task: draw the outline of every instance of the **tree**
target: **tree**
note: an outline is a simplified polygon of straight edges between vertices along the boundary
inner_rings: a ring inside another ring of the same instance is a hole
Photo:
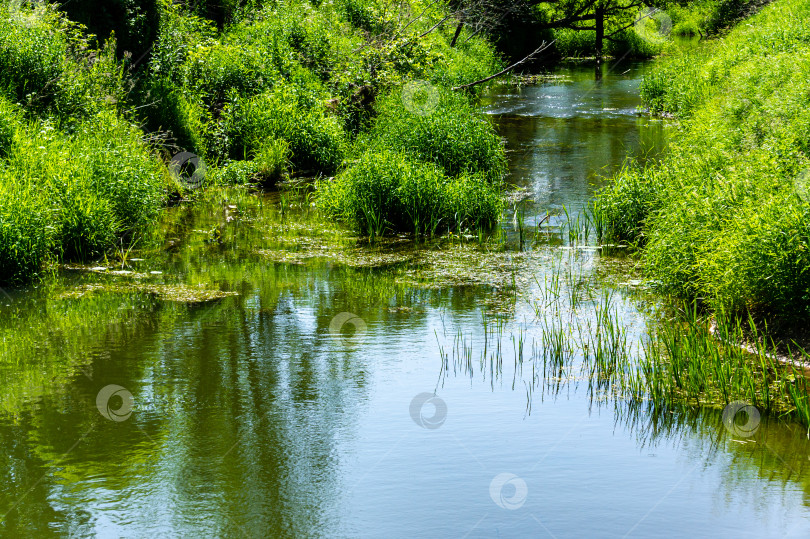
[[[531,31],[538,35],[556,29],[569,29],[579,31],[592,31],[596,33],[594,55],[598,60],[604,56],[604,40],[614,40],[616,35],[634,25],[642,8],[646,6],[661,4],[661,0],[644,1],[638,0],[451,0],[450,7],[458,23],[452,43],[454,46],[465,26],[471,29],[473,34],[484,31],[496,36],[506,33],[511,34],[515,24],[531,22]]]

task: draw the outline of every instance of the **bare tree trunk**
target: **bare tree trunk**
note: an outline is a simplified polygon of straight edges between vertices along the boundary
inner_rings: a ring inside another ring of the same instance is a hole
[[[459,22],[454,35],[450,44],[450,48],[454,47],[458,39],[463,28],[464,23],[463,22]]]
[[[601,62],[603,55],[604,29],[604,9],[602,6],[598,6],[595,11],[595,19],[596,41],[595,53],[597,62]]]

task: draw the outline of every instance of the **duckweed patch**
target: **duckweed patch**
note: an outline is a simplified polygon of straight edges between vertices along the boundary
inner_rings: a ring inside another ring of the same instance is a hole
[[[115,283],[107,284],[96,283],[81,285],[56,295],[55,299],[61,300],[86,298],[96,294],[107,294],[111,293],[120,294],[142,293],[151,295],[163,301],[190,304],[197,304],[217,301],[227,297],[239,296],[239,292],[231,291],[225,291],[182,285],[136,283]]]

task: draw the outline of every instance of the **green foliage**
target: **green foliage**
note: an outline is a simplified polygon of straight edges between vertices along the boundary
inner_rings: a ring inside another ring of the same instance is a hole
[[[605,40],[604,45],[605,54],[615,57],[644,58],[650,58],[660,53],[666,42],[664,36],[658,35],[654,30],[641,35],[634,29],[630,28],[616,34],[613,40]],[[555,47],[557,54],[563,57],[590,57],[594,55],[596,39],[595,32],[567,29],[563,28],[554,31]]]
[[[260,177],[258,169],[258,164],[254,161],[235,160],[237,161],[227,161],[221,167],[210,169],[206,177],[206,181],[210,185],[243,185],[255,183],[259,181]]]
[[[254,154],[252,162],[256,164],[257,170],[257,174],[263,183],[274,183],[280,178],[287,167],[289,154],[289,145],[285,140],[273,139],[265,139]]]
[[[361,134],[376,122],[375,98],[399,89],[403,81],[423,78],[442,88],[483,78],[502,65],[487,41],[465,29],[463,42],[450,48],[453,30],[449,24],[424,33],[447,14],[440,4],[399,6],[421,16],[395,36],[389,32],[399,23],[382,0],[319,2],[284,0],[259,7],[253,2],[198,3],[191,7],[166,0],[119,0],[102,6],[93,0],[81,0],[59,12],[53,6],[1,8],[0,24],[0,171],[3,192],[13,192],[4,203],[0,279],[23,279],[36,273],[46,258],[89,259],[140,234],[172,191],[182,190],[145,144],[136,124],[149,133],[148,140],[162,144],[165,158],[180,149],[196,153],[209,164],[207,183],[274,183],[290,170],[329,174],[339,170],[347,155],[361,155],[365,146],[353,146],[353,138],[375,142],[377,149],[402,147],[394,138],[401,132],[415,174],[401,188],[401,198],[413,217],[407,227],[429,231],[419,223],[429,188],[424,161],[439,163],[445,170],[438,170],[442,212],[453,210],[452,217],[442,216],[439,226],[473,226],[493,220],[500,203],[491,185],[505,171],[502,148],[490,125],[471,108],[465,97],[444,90],[438,115],[400,120],[401,108],[381,109],[383,126],[372,135]],[[415,136],[406,130],[421,126],[426,134]],[[71,16],[88,24],[88,29],[69,20]],[[43,196],[21,199],[35,191]]]
[[[496,224],[502,212],[502,200],[498,188],[481,175],[466,175],[449,179],[437,166],[416,161],[410,156],[390,151],[369,151],[361,156],[359,161],[340,174],[334,181],[323,181],[318,184],[319,195],[317,199],[319,207],[328,214],[348,221],[362,234],[372,237],[395,231],[409,231],[419,234],[433,234],[447,230],[488,228]]]
[[[322,108],[317,108],[308,97],[293,86],[279,84],[271,90],[250,98],[236,98],[223,109],[220,131],[215,135],[219,146],[217,154],[234,158],[246,158],[259,151],[267,139],[285,140],[289,147],[291,164],[297,168],[333,172],[341,162],[346,142],[344,132],[335,118],[327,116]]]
[[[393,28],[393,23],[389,18],[385,16],[382,6],[378,6],[376,2],[365,0],[342,0],[341,6],[347,20],[355,27],[371,34],[378,35],[383,33]]]
[[[90,52],[87,41],[73,24],[47,4],[33,8],[23,6],[18,9],[0,6],[0,94],[12,101],[24,105],[26,114],[36,117],[53,116],[65,123],[88,117],[97,112],[115,108],[124,100],[123,68],[115,58],[115,41],[110,41],[104,48]]]
[[[419,86],[407,85],[403,88],[393,91],[381,101],[378,107],[379,115],[374,126],[361,143],[372,148],[383,148],[410,153],[416,159],[434,163],[442,167],[447,176],[455,176],[465,173],[482,173],[494,182],[499,181],[506,170],[506,163],[501,141],[489,121],[474,109],[464,96],[437,86],[427,86],[428,95],[418,96]]]
[[[149,224],[163,204],[166,184],[162,166],[149,152],[143,143],[139,132],[111,112],[102,112],[82,123],[70,134],[59,131],[47,122],[13,124],[6,159],[0,163],[0,171],[5,197],[4,229],[0,251],[6,253],[0,266],[0,278],[4,280],[21,280],[35,273],[47,253],[71,259],[83,259],[98,254],[111,247],[120,236],[131,234]],[[8,253],[16,253],[20,259],[16,264]],[[6,102],[1,108],[8,111],[10,107]],[[20,207],[9,206],[12,202]]]
[[[735,310],[754,308],[778,312],[806,314],[810,298],[810,181],[810,111],[810,6],[798,0],[783,0],[768,7],[721,40],[664,60],[643,82],[643,94],[653,110],[669,110],[684,119],[682,127],[663,163],[644,170],[628,170],[616,177],[614,185],[600,195],[596,205],[605,239],[636,242],[644,246],[643,264],[667,292],[703,298],[711,307]]]
[[[51,246],[54,229],[50,226],[50,212],[46,198],[36,185],[19,183],[6,169],[0,169],[0,282],[9,282],[14,283],[26,280],[38,274]]]

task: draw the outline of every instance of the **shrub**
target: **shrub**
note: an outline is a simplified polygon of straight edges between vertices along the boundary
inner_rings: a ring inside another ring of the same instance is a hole
[[[447,176],[457,176],[464,173],[479,173],[487,176],[490,181],[497,182],[506,171],[506,162],[501,141],[489,121],[473,109],[465,97],[438,86],[429,86],[427,101],[420,104],[409,96],[409,86],[391,93],[380,103],[377,121],[362,143],[368,147],[403,151],[408,153],[418,160],[434,163],[442,167]]]
[[[18,10],[0,6],[0,93],[10,100],[24,106],[26,115],[39,118],[56,116],[64,125],[84,119],[99,111],[114,109],[124,100],[123,69],[115,58],[116,43],[112,39],[102,48],[90,52],[87,40],[77,27],[51,6],[47,4],[34,8],[22,7]]]
[[[292,85],[280,84],[271,90],[251,98],[236,97],[225,109],[218,137],[221,155],[244,160],[259,150],[266,139],[284,140],[288,144],[291,164],[295,167],[303,169],[313,169],[327,173],[334,171],[342,160],[346,143],[345,135],[337,120],[326,115],[321,104]]]
[[[417,162],[412,157],[390,151],[369,151],[331,182],[321,182],[318,186],[318,206],[328,214],[348,221],[362,234],[374,237],[388,232],[403,231],[432,235],[438,232],[460,228],[485,228],[494,225],[499,219],[502,209],[502,201],[498,188],[482,175],[448,178],[437,165]]]
[[[48,215],[53,254],[69,259],[85,259],[109,248],[119,236],[131,234],[150,223],[163,204],[166,182],[162,166],[149,152],[142,142],[140,133],[110,112],[104,112],[79,125],[75,132],[69,135],[55,129],[47,123],[36,123],[17,130],[4,167],[5,174],[16,179],[9,187],[24,192],[38,191],[53,208]],[[0,273],[11,274],[16,272],[5,270]]]
[[[64,21],[50,9],[29,10],[26,7],[12,13],[7,5],[0,8],[0,89],[11,101],[23,103],[33,99],[43,100],[47,97],[44,91],[51,81],[58,80],[64,71],[68,49],[68,38],[59,31],[65,27]]]

